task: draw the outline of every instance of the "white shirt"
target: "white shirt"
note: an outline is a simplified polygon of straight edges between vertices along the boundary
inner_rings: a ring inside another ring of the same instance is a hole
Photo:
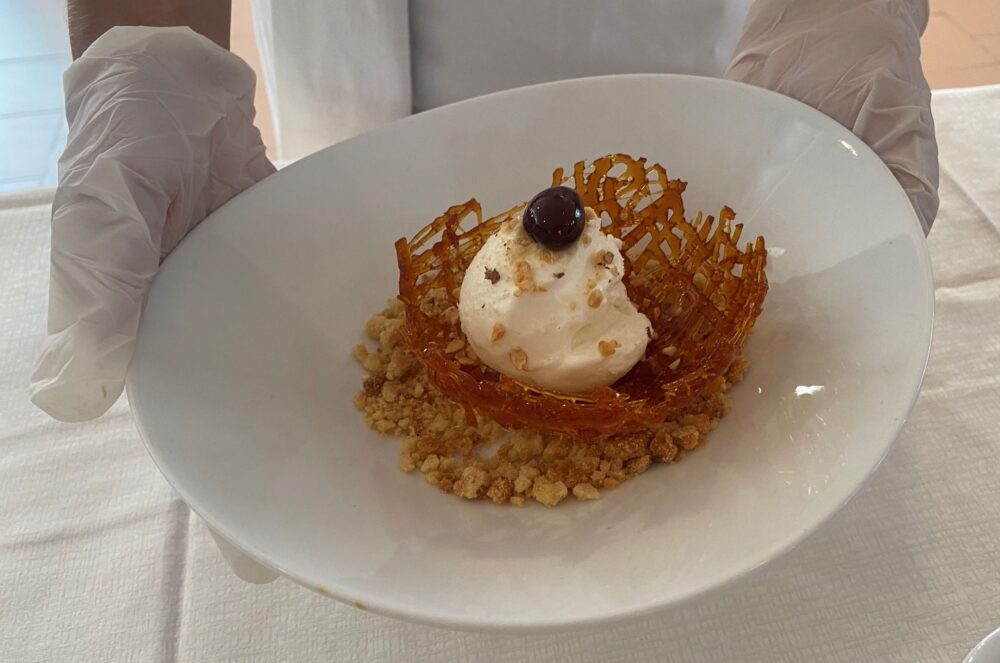
[[[254,0],[254,16],[282,160],[293,160],[338,141],[411,113],[497,90],[560,79],[613,73],[664,72],[721,75],[730,58],[752,0],[410,0]]]

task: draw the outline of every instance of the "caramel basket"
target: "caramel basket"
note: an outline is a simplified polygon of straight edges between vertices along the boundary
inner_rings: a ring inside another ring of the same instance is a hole
[[[668,179],[665,168],[621,153],[577,163],[568,177],[561,168],[553,172],[552,184],[571,186],[602,219],[604,231],[622,239],[626,268],[623,278],[631,300],[650,320],[655,334],[638,364],[613,386],[597,388],[586,396],[548,391],[518,382],[448,349],[464,345],[465,338],[456,314],[460,287],[467,267],[488,238],[507,220],[520,214],[524,203],[485,221],[476,199],[452,207],[409,240],[400,239],[395,244],[399,269],[399,293],[407,311],[402,340],[426,367],[433,383],[448,397],[464,406],[471,422],[476,414],[488,416],[503,426],[596,437],[646,428],[696,400],[711,383],[724,374],[741,350],[761,310],[768,287],[765,274],[766,252],[763,237],[739,247],[743,224],[733,225],[734,211],[725,206],[716,218],[698,213],[692,221],[686,218],[682,198],[686,182]],[[442,299],[447,315],[440,314]]]

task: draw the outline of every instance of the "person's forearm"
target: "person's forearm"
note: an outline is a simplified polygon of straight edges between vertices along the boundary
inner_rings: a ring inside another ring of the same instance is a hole
[[[231,0],[68,0],[68,20],[70,41],[73,59],[77,58],[99,37],[111,27],[127,25],[132,26],[136,25],[160,27],[187,26],[225,48],[229,49],[231,13]]]

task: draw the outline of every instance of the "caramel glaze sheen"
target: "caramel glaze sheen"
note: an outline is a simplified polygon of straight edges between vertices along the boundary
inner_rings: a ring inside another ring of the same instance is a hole
[[[741,224],[733,225],[734,211],[724,206],[717,218],[698,213],[692,221],[685,217],[682,195],[687,183],[669,179],[661,164],[646,165],[646,159],[617,154],[576,163],[568,177],[561,168],[553,172],[552,184],[571,186],[602,219],[604,231],[622,239],[626,266],[624,280],[631,299],[650,320],[655,334],[641,360],[627,375],[610,387],[600,387],[585,395],[547,391],[528,386],[481,365],[464,365],[444,353],[450,341],[466,340],[456,316],[433,316],[423,313],[421,303],[432,291],[441,290],[456,308],[464,272],[487,239],[526,206],[522,204],[484,221],[476,199],[453,206],[409,240],[399,239],[395,245],[399,269],[399,294],[407,310],[402,340],[427,368],[432,381],[446,396],[463,405],[471,422],[478,412],[509,428],[526,428],[593,438],[642,429],[664,420],[668,414],[693,402],[716,377],[723,375],[740,352],[762,308],[767,291],[765,242],[761,236],[740,250]],[[677,351],[662,351],[672,345]]]

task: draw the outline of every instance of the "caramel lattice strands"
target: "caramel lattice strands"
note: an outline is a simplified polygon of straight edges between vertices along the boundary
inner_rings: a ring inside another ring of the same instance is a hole
[[[652,338],[641,361],[612,387],[600,387],[585,395],[545,391],[515,381],[475,362],[462,364],[444,351],[455,339],[465,340],[459,321],[425,313],[431,298],[443,298],[456,306],[465,270],[488,237],[523,209],[524,203],[485,221],[476,199],[452,207],[408,241],[402,238],[395,243],[400,274],[398,291],[407,311],[402,340],[426,366],[435,385],[448,397],[462,404],[470,418],[478,412],[509,428],[524,428],[594,437],[646,428],[695,400],[710,383],[725,372],[739,353],[759,314],[768,288],[765,272],[766,250],[761,236],[740,250],[741,224],[733,225],[734,211],[724,206],[718,217],[697,215],[691,221],[685,217],[682,196],[686,183],[669,179],[663,167],[619,153],[576,164],[568,177],[561,168],[553,173],[553,185],[572,186],[603,220],[603,230],[621,239],[626,262],[624,281],[632,301],[652,322]]]

